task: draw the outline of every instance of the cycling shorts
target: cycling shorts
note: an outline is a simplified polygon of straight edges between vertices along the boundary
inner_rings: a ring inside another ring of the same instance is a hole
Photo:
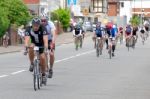
[[[96,34],[96,37],[102,37],[102,34]]]
[[[131,33],[127,32],[126,33],[127,36],[131,35]]]

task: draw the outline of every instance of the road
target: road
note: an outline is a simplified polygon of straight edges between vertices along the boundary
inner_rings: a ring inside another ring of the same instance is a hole
[[[124,45],[118,45],[116,51],[116,55],[110,61],[108,54],[106,50],[104,50],[103,55],[98,58],[97,59],[96,55],[91,37],[86,37],[85,41],[82,49],[75,51],[74,46],[72,43],[60,46],[56,48],[56,58],[53,78],[48,80],[48,85],[43,87],[39,90],[35,92],[33,89],[32,73],[28,72],[29,64],[27,56],[23,56],[22,52],[8,54],[4,54],[0,55],[0,99],[150,99],[150,61],[149,63],[150,55],[150,40],[149,38],[143,46],[139,39],[135,49],[132,49],[128,52]]]

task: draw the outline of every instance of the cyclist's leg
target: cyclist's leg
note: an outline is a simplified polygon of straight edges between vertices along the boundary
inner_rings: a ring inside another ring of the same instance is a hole
[[[29,47],[28,55],[29,57],[30,62],[30,66],[29,71],[32,72],[33,70],[34,62],[33,64],[34,58],[34,52],[33,47]]]
[[[40,48],[39,52],[40,54],[40,63],[42,75],[42,83],[46,84],[47,80],[46,74],[47,66],[46,60],[46,56],[44,52],[44,48]]]
[[[106,49],[108,49],[108,38],[111,36],[107,34],[106,35],[106,40],[105,38],[106,45]]]
[[[42,73],[43,74],[45,74],[47,66],[46,63],[46,57],[44,53],[40,53],[40,62]]]
[[[80,49],[82,47],[83,39],[83,33],[79,38],[80,44]]]
[[[49,52],[50,60],[49,59],[50,63],[49,73],[48,77],[51,78],[52,78],[53,70],[54,61],[55,59],[54,54],[54,50],[55,49],[51,48],[51,41],[49,41],[49,48],[50,54]]]
[[[116,41],[114,40],[112,40],[112,56],[114,56],[115,48],[116,50],[116,44],[115,46]]]

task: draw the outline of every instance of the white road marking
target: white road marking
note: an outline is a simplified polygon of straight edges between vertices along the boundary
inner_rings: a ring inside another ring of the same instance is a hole
[[[18,71],[11,73],[13,75],[26,71],[27,70],[22,70]]]
[[[89,54],[95,51],[96,50],[90,50],[92,51],[83,52],[85,53],[80,53],[76,55],[65,58],[60,60],[56,60],[55,63],[60,63],[58,62],[66,61],[70,59],[74,58],[87,54]]]
[[[93,52],[95,52],[95,50],[92,50],[85,52],[77,54],[78,55],[71,56],[60,60],[56,60],[55,63],[60,63],[58,62],[66,61],[70,59],[71,59],[84,55],[89,54]],[[17,71],[10,74],[12,75],[15,75],[26,71],[28,70],[21,70]],[[9,75],[0,75],[0,78],[6,77],[11,75]]]
[[[7,75],[0,75],[0,78],[3,78],[9,76]]]

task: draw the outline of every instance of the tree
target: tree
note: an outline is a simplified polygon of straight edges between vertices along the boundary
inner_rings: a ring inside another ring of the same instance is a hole
[[[134,15],[130,20],[131,24],[134,26],[138,26],[140,23],[140,18],[136,15]]]
[[[64,9],[60,8],[56,10],[51,13],[51,18],[53,21],[58,20],[61,24],[63,27],[63,29],[67,29],[67,28],[70,24],[70,11],[68,9]]]
[[[23,23],[23,25],[27,24],[27,23],[30,19],[31,18],[29,14],[28,9],[23,3],[21,0],[10,0],[9,13],[8,17],[10,18],[11,25],[12,24],[22,25]]]
[[[29,20],[31,18],[28,11],[27,7],[23,4],[22,0],[0,0],[0,37],[2,37],[5,32],[11,25],[11,24],[15,24],[19,26],[20,25],[25,25]]]

